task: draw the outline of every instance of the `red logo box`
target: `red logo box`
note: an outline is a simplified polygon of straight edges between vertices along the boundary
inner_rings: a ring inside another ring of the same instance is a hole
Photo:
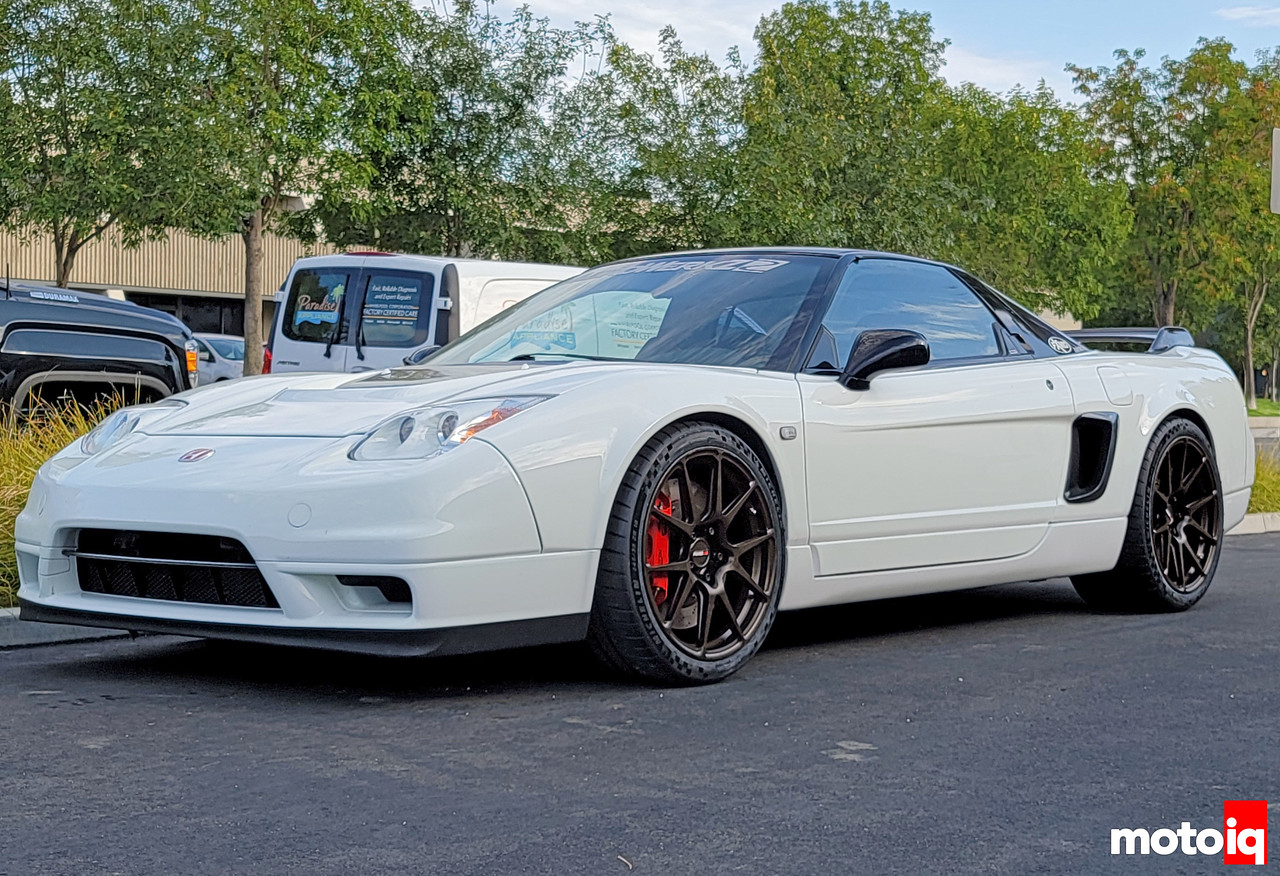
[[[1225,839],[1224,864],[1265,865],[1267,856],[1267,800],[1238,801],[1224,801],[1224,835]]]

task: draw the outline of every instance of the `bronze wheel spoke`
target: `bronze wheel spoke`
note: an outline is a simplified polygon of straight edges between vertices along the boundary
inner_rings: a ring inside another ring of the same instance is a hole
[[[741,542],[728,544],[733,553],[733,557],[737,559],[752,550],[772,540],[774,535],[774,530],[771,528],[759,535],[751,537]]]
[[[732,523],[750,499],[756,492],[758,488],[758,483],[754,480],[750,480],[743,492],[729,507],[725,509],[721,515],[725,527]]]
[[[695,585],[695,580],[692,575],[685,575],[676,589],[670,590],[665,604],[666,612],[662,621],[664,626],[669,627],[675,620],[677,615],[687,601],[692,590]]]
[[[725,592],[721,589],[717,595],[717,599],[722,605],[729,624],[729,628],[737,639],[742,642],[746,642],[746,637],[740,625],[735,611]]]
[[[1219,539],[1199,522],[1193,518],[1188,518],[1186,525],[1198,531],[1203,537],[1206,542],[1211,545],[1216,545]]]
[[[722,457],[717,454],[714,458],[714,462],[708,482],[705,507],[700,519],[704,523],[718,517],[722,500],[723,488],[723,466]]]
[[[711,641],[711,631],[715,605],[704,588],[698,588],[696,592],[698,603],[697,637],[699,653],[705,654]]]
[[[1198,576],[1202,576],[1206,574],[1206,570],[1190,545],[1183,542],[1182,547],[1183,551],[1187,557],[1195,567],[1197,572]],[[1184,568],[1185,571],[1185,563]]]
[[[655,565],[646,564],[646,570],[651,574],[666,574],[676,572],[689,574],[691,570],[689,561],[685,560],[664,563]]]
[[[768,600],[770,594],[761,587],[735,557],[729,566],[727,571],[735,574],[740,577],[755,598]]]
[[[1214,500],[1217,496],[1217,490],[1215,489],[1208,494],[1188,504],[1186,507],[1188,513],[1194,513]]]
[[[652,516],[665,524],[687,536],[692,536],[693,530],[693,524],[687,523],[660,509],[655,506],[651,511]]]

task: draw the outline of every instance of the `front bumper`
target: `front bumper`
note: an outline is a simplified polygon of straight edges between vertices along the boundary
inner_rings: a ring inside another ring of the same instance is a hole
[[[191,438],[148,436],[136,445],[68,465],[55,460],[40,471],[16,530],[22,618],[102,627],[304,645],[389,654],[452,653],[582,638],[590,608],[598,550],[543,552],[531,508],[514,472],[499,451],[477,439],[426,464],[354,464],[328,439],[201,438],[198,443],[215,451],[206,462],[183,464],[177,459],[195,443]],[[76,557],[69,555],[82,528],[225,536],[242,542],[280,607],[266,608],[173,601],[82,591]],[[406,582],[412,601],[391,602],[364,588],[345,586],[338,576],[386,576]]]
[[[413,630],[359,630],[211,623],[202,621],[144,617],[56,607],[19,599],[20,619],[48,623],[57,623],[165,634],[224,639],[267,644],[308,647],[394,657],[461,654],[582,640],[586,635],[590,613],[457,627]]]

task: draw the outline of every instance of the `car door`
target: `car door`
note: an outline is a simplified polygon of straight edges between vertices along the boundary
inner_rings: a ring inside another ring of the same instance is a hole
[[[302,268],[294,272],[285,291],[282,314],[277,323],[277,330],[272,342],[272,372],[307,371],[347,371],[351,349],[349,341],[351,319],[349,299],[360,278],[359,262],[348,264]]]
[[[367,263],[358,283],[359,296],[351,345],[347,360],[347,371],[375,370],[402,365],[405,356],[435,337],[435,320],[438,314],[434,298],[439,279],[433,271],[390,269]]]
[[[809,371],[798,375],[805,415],[806,476],[813,550],[819,576],[999,559],[1031,551],[1045,536],[1064,486],[1074,408],[1068,382],[1052,363],[1018,346],[990,308],[955,273],[941,266],[904,260],[870,258],[850,265],[828,309]],[[862,391],[847,389],[833,378],[830,368],[844,363],[858,332],[875,327],[918,330],[930,342],[931,362],[923,368],[881,373]]]

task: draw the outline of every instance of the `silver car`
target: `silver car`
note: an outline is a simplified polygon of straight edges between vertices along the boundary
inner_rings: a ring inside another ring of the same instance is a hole
[[[196,333],[194,337],[198,350],[198,373],[200,385],[205,385],[219,381],[234,379],[243,376],[245,345],[243,338],[230,335],[218,334]]]

